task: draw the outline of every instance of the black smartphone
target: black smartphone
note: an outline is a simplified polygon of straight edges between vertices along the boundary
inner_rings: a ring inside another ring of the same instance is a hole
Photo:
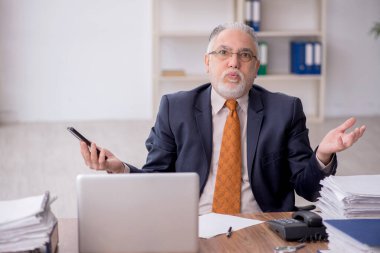
[[[80,140],[85,142],[89,148],[91,146],[91,142],[76,130],[75,128],[71,127],[67,127],[67,130],[70,132],[76,137]],[[97,147],[97,154],[99,157],[100,151]],[[107,160],[107,157],[106,158]]]

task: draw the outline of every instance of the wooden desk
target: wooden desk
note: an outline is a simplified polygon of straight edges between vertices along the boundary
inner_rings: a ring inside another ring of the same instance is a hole
[[[199,245],[200,253],[219,252],[237,252],[241,253],[264,252],[273,252],[274,247],[278,246],[293,245],[297,245],[297,242],[287,242],[278,237],[275,233],[271,231],[266,223],[264,223],[253,226],[234,232],[230,238],[228,238],[224,235],[220,235],[209,239],[199,239]],[[59,219],[59,244],[58,253],[78,253],[78,248],[77,219]],[[259,213],[255,214],[245,214],[240,216],[242,217],[251,218],[264,221],[273,219],[284,218],[289,218],[292,213]],[[311,242],[306,245],[307,246],[297,251],[297,253],[314,253],[319,249],[327,249],[328,243],[319,242],[315,243]]]

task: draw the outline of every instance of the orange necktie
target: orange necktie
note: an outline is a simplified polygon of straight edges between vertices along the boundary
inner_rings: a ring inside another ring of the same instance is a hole
[[[241,170],[242,166],[241,155],[241,143],[240,124],[238,114],[236,110],[237,102],[236,100],[227,100],[225,104],[229,108],[230,112],[225,123],[221,147],[218,167],[215,186],[212,211],[217,213],[230,214],[240,213],[241,183]]]

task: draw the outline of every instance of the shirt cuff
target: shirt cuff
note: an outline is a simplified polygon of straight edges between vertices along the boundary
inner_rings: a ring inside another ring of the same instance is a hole
[[[127,164],[123,162],[124,168],[124,172],[122,173],[130,173],[130,168]]]
[[[335,155],[334,153],[330,161],[327,165],[325,165],[321,162],[317,156],[316,155],[316,159],[318,163],[319,169],[326,175],[330,175],[332,172],[332,167],[333,167],[332,165]]]

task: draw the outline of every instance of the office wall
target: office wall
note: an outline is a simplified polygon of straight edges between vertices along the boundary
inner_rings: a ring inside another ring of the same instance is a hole
[[[380,1],[376,0],[367,0],[363,1],[353,0],[327,0],[327,52],[328,56],[327,61],[327,67],[326,114],[330,116],[355,115],[380,115],[380,37],[376,40],[369,32],[375,22],[380,22]]]
[[[151,25],[150,0],[144,0],[0,0],[0,121],[43,121],[144,118],[151,118]]]
[[[148,119],[152,116],[151,57],[151,0],[0,0],[0,122],[9,121],[60,121],[106,119]],[[327,15],[328,65],[326,99],[326,116],[367,115],[380,115],[380,101],[377,97],[380,92],[380,39],[376,40],[368,32],[375,21],[380,21],[380,0],[327,0]]]

